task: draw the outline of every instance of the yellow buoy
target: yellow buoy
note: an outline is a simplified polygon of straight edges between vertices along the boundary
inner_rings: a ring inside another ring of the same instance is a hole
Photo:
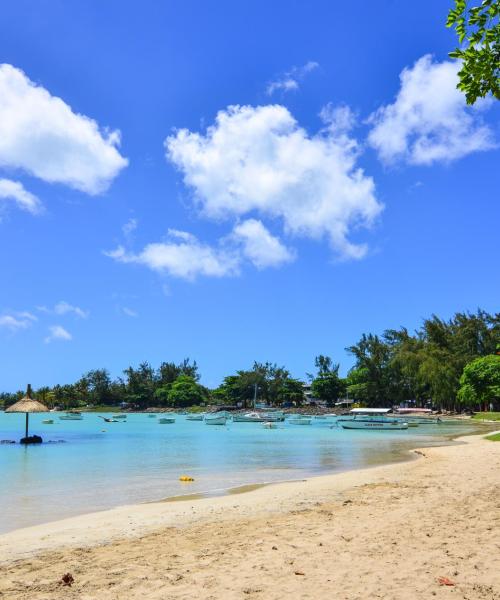
[[[190,482],[194,481],[194,478],[190,476],[186,475],[183,475],[178,479],[182,482]]]

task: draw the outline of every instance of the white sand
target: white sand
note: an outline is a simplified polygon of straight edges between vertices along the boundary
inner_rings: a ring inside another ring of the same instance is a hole
[[[476,436],[464,438],[465,444],[422,450],[423,456],[416,461],[274,485],[240,495],[123,507],[16,531],[0,536],[0,600],[117,599],[230,599],[252,597],[267,599],[427,599],[431,598],[500,599],[500,444]],[[59,585],[60,576],[70,571],[75,581],[71,587]],[[456,585],[440,586],[438,577],[447,577]]]

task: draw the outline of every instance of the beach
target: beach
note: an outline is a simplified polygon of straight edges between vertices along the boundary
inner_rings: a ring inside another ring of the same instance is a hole
[[[451,446],[428,448],[414,452],[412,461],[262,487],[246,493],[213,498],[127,506],[10,532],[0,537],[0,598],[8,600],[90,599],[155,599],[280,598],[399,599],[457,598],[494,600],[500,598],[500,444],[484,440],[482,436],[468,436]],[[71,586],[62,584],[61,577],[69,572],[74,580]]]

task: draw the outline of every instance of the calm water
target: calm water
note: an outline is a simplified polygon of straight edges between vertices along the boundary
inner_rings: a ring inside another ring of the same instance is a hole
[[[120,505],[155,500],[188,493],[221,493],[229,488],[247,484],[277,481],[333,472],[404,459],[406,450],[415,446],[442,443],[449,435],[472,431],[473,425],[457,422],[386,432],[344,430],[339,427],[329,428],[336,421],[314,420],[311,426],[280,424],[278,430],[267,430],[257,423],[229,423],[226,427],[208,426],[203,422],[192,422],[177,414],[174,425],[162,425],[145,414],[130,414],[124,423],[104,423],[96,414],[85,414],[83,421],[60,421],[57,415],[50,415],[54,420],[54,425],[43,425],[42,420],[48,418],[47,414],[30,415],[30,433],[41,434],[45,442],[62,440],[66,443],[43,444],[38,446],[0,445],[0,532]],[[0,413],[0,439],[19,439],[24,433],[24,415]],[[195,477],[195,483],[182,484],[178,480],[183,473]]]

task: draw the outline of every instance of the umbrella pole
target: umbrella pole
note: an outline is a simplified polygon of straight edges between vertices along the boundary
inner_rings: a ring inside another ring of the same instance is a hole
[[[26,439],[28,436],[28,429],[29,417],[29,413],[26,413],[26,420],[25,435]]]

